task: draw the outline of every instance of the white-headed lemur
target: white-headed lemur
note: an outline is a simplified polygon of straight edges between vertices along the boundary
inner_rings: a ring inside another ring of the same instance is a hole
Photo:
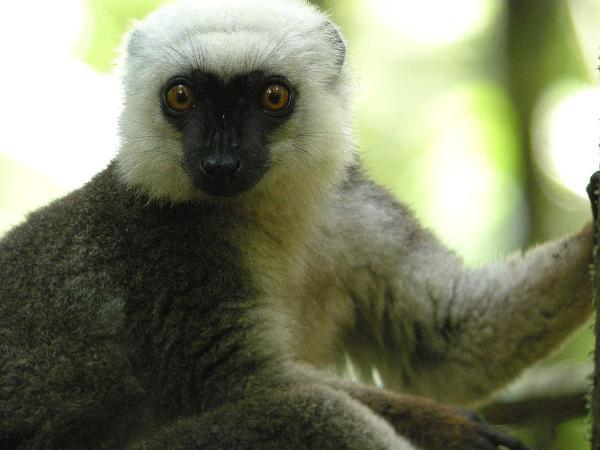
[[[553,349],[591,315],[591,285],[588,274],[593,238],[591,224],[578,234],[472,271],[415,220],[408,209],[363,175],[356,153],[349,104],[349,75],[344,39],[326,15],[302,0],[195,0],[169,4],[138,24],[128,38],[124,63],[124,106],[120,120],[121,145],[117,159],[82,188],[32,214],[0,241],[0,448],[61,449],[382,449],[487,450],[503,446],[521,450],[524,445],[448,405],[471,405],[487,397]],[[333,377],[350,361],[365,382],[378,370],[387,391]]]

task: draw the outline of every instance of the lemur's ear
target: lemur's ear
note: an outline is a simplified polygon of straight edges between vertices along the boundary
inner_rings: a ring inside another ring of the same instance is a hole
[[[347,50],[345,41],[340,31],[337,26],[332,23],[328,21],[323,25],[325,31],[325,35],[328,40],[331,44],[334,51],[334,56],[336,64],[340,67],[340,70],[344,65],[346,60]]]
[[[143,32],[137,28],[133,28],[130,32],[126,39],[126,49],[127,55],[133,56],[138,55],[141,51],[143,47]]]

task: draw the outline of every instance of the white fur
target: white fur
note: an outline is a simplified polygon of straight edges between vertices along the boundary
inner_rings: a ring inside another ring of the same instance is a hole
[[[273,166],[256,188],[243,197],[251,197],[262,192],[285,197],[294,192],[294,201],[306,204],[327,193],[343,176],[345,167],[353,158],[354,141],[348,118],[348,74],[336,64],[339,49],[330,40],[327,16],[301,0],[186,0],[165,6],[137,25],[130,35],[124,62],[124,107],[120,122],[121,147],[117,157],[123,181],[155,198],[176,202],[207,197],[194,188],[181,166],[182,136],[162,115],[160,105],[160,89],[173,76],[187,74],[190,69],[205,70],[226,79],[258,69],[264,70],[267,74],[287,77],[298,92],[295,110],[288,121],[273,138],[270,147],[273,157]]]

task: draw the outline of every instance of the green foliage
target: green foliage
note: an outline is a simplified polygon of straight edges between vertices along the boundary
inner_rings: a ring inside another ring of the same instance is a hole
[[[122,40],[122,36],[129,28],[133,20],[142,18],[157,7],[166,2],[166,0],[85,0],[86,13],[84,31],[78,50],[79,54],[86,62],[99,71],[105,72],[111,69],[118,54],[117,50]]]
[[[5,157],[0,152],[0,235],[21,221],[26,213],[47,202],[49,198],[55,198],[65,193],[65,189],[60,187],[53,181],[36,172],[25,165]]]

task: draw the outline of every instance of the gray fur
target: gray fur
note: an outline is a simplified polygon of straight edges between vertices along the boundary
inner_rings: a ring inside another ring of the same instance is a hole
[[[139,25],[130,37],[124,72],[125,106],[121,119],[122,144],[117,160],[78,191],[38,211],[0,240],[0,448],[92,448],[179,449],[198,448],[417,449],[496,448],[482,435],[480,426],[437,404],[343,383],[314,369],[341,371],[349,360],[367,382],[376,368],[389,388],[465,405],[484,399],[553,348],[589,317],[591,288],[587,275],[592,243],[591,226],[576,235],[477,270],[469,270],[386,191],[364,177],[355,156],[348,109],[348,77],[343,38],[323,14],[299,0],[189,0],[166,7]],[[157,98],[161,84],[190,63],[226,79],[256,67],[287,77],[302,91],[291,119],[269,138],[274,165],[256,187],[233,199],[216,199],[194,189],[181,168],[181,135],[161,116]]]
[[[432,233],[420,226],[406,207],[398,203],[387,193],[360,175],[356,175],[339,193],[313,246],[310,257],[313,269],[307,275],[308,297],[321,293],[310,321],[313,325],[301,342],[309,342],[318,331],[330,336],[327,343],[303,357],[317,365],[344,367],[344,355],[349,356],[363,379],[373,381],[373,369],[378,371],[386,387],[464,405],[478,403],[486,399],[529,366],[549,353],[591,315],[591,285],[588,274],[592,244],[592,227],[588,224],[580,234],[531,249],[525,256],[517,255],[477,269],[467,269],[455,253],[443,247]],[[332,324],[327,311],[337,311],[337,322]]]

